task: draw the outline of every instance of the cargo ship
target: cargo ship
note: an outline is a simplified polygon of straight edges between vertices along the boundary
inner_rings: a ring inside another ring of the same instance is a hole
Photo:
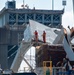
[[[73,70],[74,57],[73,59],[74,54],[73,49],[74,51],[74,45],[70,43],[72,38],[73,38],[74,34],[74,28],[69,29],[69,27],[66,29],[61,25],[62,21],[62,16],[64,12],[64,10],[46,10],[32,9],[29,8],[25,9],[16,9],[16,1],[12,0],[14,1],[8,1],[7,0],[6,5],[0,12],[0,50],[0,63],[3,70],[3,75],[4,73],[17,74],[19,67],[23,59],[26,62],[30,69],[30,71],[33,73],[18,73],[19,74],[25,74],[25,75],[29,74],[36,75],[36,74],[41,75],[46,74],[46,73],[48,70],[51,75],[57,75],[57,72],[59,75],[59,72],[64,73],[66,73],[66,70],[64,66],[62,66],[63,60],[63,59],[67,57],[68,58]],[[30,63],[28,63],[24,56],[26,53],[33,45],[36,49],[35,59],[36,61],[36,67],[33,69]],[[45,39],[43,39],[43,31],[45,31],[46,35]],[[34,32],[37,31],[38,33],[38,38],[36,35],[36,38]],[[61,65],[59,66],[57,66],[58,61],[59,62],[61,62]],[[9,72],[6,70],[4,69],[10,69]],[[11,70],[11,73],[10,72]]]

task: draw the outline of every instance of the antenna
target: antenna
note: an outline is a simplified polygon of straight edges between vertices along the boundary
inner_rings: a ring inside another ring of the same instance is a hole
[[[52,10],[54,10],[54,0],[52,0]]]
[[[63,7],[64,5],[64,9],[65,11],[66,1],[67,0],[63,0],[62,3]]]
[[[23,1],[23,9],[25,7],[24,0]]]
[[[21,7],[25,8],[25,4],[24,0],[23,1],[23,5],[22,3]]]

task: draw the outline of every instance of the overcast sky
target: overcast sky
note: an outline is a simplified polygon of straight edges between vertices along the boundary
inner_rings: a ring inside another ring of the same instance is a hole
[[[66,5],[64,14],[62,16],[62,24],[65,28],[66,27],[69,25],[70,27],[74,26],[73,21],[73,4],[72,0],[65,0],[67,1],[66,4],[68,5]],[[24,0],[24,3],[27,4],[28,4],[29,8],[33,9],[31,8],[35,7],[37,9],[48,9],[48,10],[52,9],[52,0]],[[53,0],[54,2],[54,10],[61,10],[65,7],[62,6],[62,0]],[[23,0],[16,0],[16,6],[17,8],[21,8],[22,3],[23,5]],[[0,0],[0,11],[5,5],[5,3],[7,0]],[[9,0],[10,1],[12,0]]]

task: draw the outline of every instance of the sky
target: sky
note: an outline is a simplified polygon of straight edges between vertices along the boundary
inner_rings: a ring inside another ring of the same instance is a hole
[[[72,0],[66,0],[66,4],[64,14],[62,16],[62,25],[65,27],[69,26],[72,27],[74,26],[73,21],[73,4]],[[45,10],[43,9],[51,10],[52,8],[52,0],[28,0],[24,0],[24,4],[27,4],[31,10],[32,9],[33,9],[34,6],[36,9],[41,9]],[[53,5],[54,3],[54,10],[61,10],[65,7],[62,5],[62,1],[64,0],[53,0],[54,1]],[[21,8],[22,3],[23,5],[23,0],[16,0],[16,8]],[[0,0],[0,10],[4,7],[7,0]],[[12,0],[8,0],[10,1]]]

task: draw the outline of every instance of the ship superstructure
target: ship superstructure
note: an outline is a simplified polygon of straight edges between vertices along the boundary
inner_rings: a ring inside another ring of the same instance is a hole
[[[71,47],[70,48],[71,43],[70,42],[72,38],[70,35],[74,34],[74,32],[70,32],[72,31],[68,29],[64,29],[62,25],[61,26],[62,20],[62,16],[64,12],[64,10],[46,10],[32,9],[26,8],[28,9],[16,9],[16,1],[12,0],[14,1],[7,1],[6,5],[0,12],[0,36],[1,34],[0,41],[0,63],[2,67],[2,69],[11,69],[15,72],[17,72],[20,65],[23,59],[28,64],[31,69],[31,71],[35,71],[32,67],[26,60],[24,57],[24,56],[28,50],[29,49],[33,46],[37,47],[36,48],[36,70],[38,67],[38,70],[36,72],[39,70],[40,70],[43,72],[45,72],[41,70],[44,68],[42,67],[46,67],[45,63],[47,62],[51,62],[50,67],[51,70],[53,66],[56,66],[57,62],[62,61],[63,61],[63,58],[67,55],[70,61],[74,62],[74,57],[73,59],[74,53]],[[46,33],[46,42],[43,42],[42,35],[43,31],[47,32]],[[39,31],[38,32],[38,41],[35,40],[34,33],[35,30]],[[69,55],[70,52],[73,55]],[[66,30],[66,33],[63,31]],[[65,47],[68,46],[68,48]],[[63,44],[62,42],[63,40]],[[43,57],[44,55],[44,59]],[[44,65],[43,63],[44,61]],[[56,69],[55,67],[54,69]],[[42,75],[41,73],[40,75]],[[56,58],[58,59],[55,59]]]
[[[0,30],[2,30],[1,32],[0,36],[1,34],[1,39],[2,43],[0,42],[1,51],[0,53],[4,53],[3,55],[5,55],[4,59],[5,58],[4,60],[3,60],[3,58],[1,54],[1,59],[2,61],[0,61],[1,65],[2,63],[2,67],[3,69],[7,68],[10,68],[11,65],[15,56],[20,43],[23,37],[23,33],[25,29],[27,24],[29,23],[29,19],[35,20],[46,25],[47,26],[56,27],[60,28],[61,27],[62,19],[62,15],[64,12],[64,10],[48,10],[32,9],[16,9],[16,1],[8,1],[7,0],[6,5],[0,12],[0,28],[1,28]],[[8,35],[3,35],[3,32],[2,31],[3,31],[6,30],[6,34]],[[3,44],[3,40],[7,41],[6,42],[6,43],[4,42]],[[6,60],[7,61],[5,65],[5,61],[3,61]],[[2,37],[6,37],[7,38],[2,38]]]

